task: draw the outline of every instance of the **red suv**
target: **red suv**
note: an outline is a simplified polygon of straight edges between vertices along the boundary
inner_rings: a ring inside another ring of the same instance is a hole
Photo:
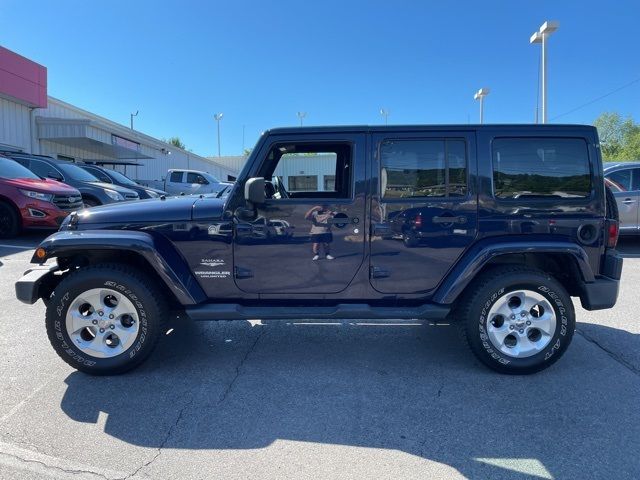
[[[44,228],[57,229],[65,217],[71,212],[83,207],[81,194],[78,190],[58,181],[47,179],[42,179],[25,167],[10,159],[0,156],[0,238],[4,238],[16,236],[22,228]]]

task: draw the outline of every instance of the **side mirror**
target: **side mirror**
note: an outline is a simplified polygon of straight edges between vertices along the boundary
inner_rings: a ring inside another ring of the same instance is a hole
[[[249,178],[245,184],[245,193],[244,191],[245,200],[252,203],[254,205],[260,205],[265,203],[265,179],[260,177]]]
[[[62,181],[63,179],[61,175],[55,172],[49,172],[46,177],[57,181]]]

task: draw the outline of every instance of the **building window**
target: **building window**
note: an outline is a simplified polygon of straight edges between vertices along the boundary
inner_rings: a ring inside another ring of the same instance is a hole
[[[318,190],[318,179],[317,175],[299,175],[295,176],[288,176],[288,190],[292,192],[314,192]]]
[[[591,177],[587,143],[583,139],[561,138],[500,138],[493,141],[493,157],[494,193],[497,198],[504,199],[548,198],[580,198],[589,197],[591,190]]]
[[[380,149],[380,155],[382,168],[381,177],[383,197],[388,198],[435,197],[467,196],[467,172],[466,145],[463,140],[453,139],[429,139],[427,140],[391,140],[382,142]]]
[[[324,191],[334,191],[336,190],[335,185],[335,175],[324,175]]]
[[[62,160],[71,162],[75,162],[75,158],[74,157],[58,154],[57,157],[58,160]]]

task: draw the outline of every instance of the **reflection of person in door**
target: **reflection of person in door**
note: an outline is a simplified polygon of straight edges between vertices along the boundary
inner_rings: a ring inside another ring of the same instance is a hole
[[[310,232],[312,244],[313,258],[314,262],[320,259],[320,245],[322,245],[326,259],[333,260],[334,258],[330,253],[330,245],[333,239],[331,231],[331,219],[335,217],[336,212],[331,211],[328,205],[314,206],[306,213],[305,218],[313,223]]]

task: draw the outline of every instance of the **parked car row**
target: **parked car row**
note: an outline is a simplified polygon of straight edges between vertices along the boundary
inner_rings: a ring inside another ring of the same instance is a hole
[[[1,152],[0,157],[0,239],[15,236],[22,230],[35,228],[50,229],[57,229],[67,215],[76,210],[110,203],[158,197],[167,193],[163,191],[142,186],[116,171],[89,164],[76,164],[46,156],[9,152]]]

